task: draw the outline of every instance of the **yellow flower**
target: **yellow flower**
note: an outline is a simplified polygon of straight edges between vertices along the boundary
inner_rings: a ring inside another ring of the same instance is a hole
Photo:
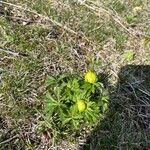
[[[97,77],[95,73],[91,71],[88,71],[85,75],[85,81],[90,83],[94,83],[97,82]]]
[[[77,100],[77,104],[76,102],[77,106],[77,107],[79,111],[80,112],[84,112],[86,109],[86,104],[84,100]]]

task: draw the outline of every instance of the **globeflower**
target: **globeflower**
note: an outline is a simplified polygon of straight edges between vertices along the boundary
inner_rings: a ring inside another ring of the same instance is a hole
[[[76,104],[79,111],[80,112],[84,112],[86,109],[86,104],[84,100],[77,100]]]
[[[96,83],[97,82],[97,78],[96,74],[92,71],[88,71],[85,75],[85,81],[91,83]]]

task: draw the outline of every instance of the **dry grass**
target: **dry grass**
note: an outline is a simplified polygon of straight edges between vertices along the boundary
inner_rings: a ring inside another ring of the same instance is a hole
[[[4,2],[0,1],[0,149],[4,150],[27,149],[47,150],[50,149],[77,149],[86,143],[86,137],[91,139],[92,142],[85,149],[89,149],[93,150],[98,149],[129,149],[147,149],[150,147],[149,126],[150,95],[149,85],[143,84],[142,80],[146,79],[149,84],[149,80],[141,69],[140,74],[140,79],[135,73],[136,67],[132,66],[129,70],[127,65],[150,65],[150,54],[149,50],[150,46],[149,13],[150,6],[147,0],[130,0],[114,0],[100,1],[88,0],[84,3],[80,3],[70,0],[29,0],[8,0]],[[88,68],[94,68],[97,73],[109,73],[107,87],[110,92],[110,109],[106,118],[89,133],[85,131],[77,138],[69,136],[67,140],[56,142],[60,135],[54,131],[44,118],[42,114],[43,104],[43,99],[45,92],[45,80],[48,75],[55,75],[67,72],[72,73],[76,72],[80,74],[84,73]],[[128,74],[126,83],[118,80]],[[128,58],[129,56],[124,54],[130,50],[134,58]],[[121,69],[124,65],[126,69]]]

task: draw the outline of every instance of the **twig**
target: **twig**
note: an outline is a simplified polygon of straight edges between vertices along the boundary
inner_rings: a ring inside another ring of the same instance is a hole
[[[8,49],[4,49],[0,48],[1,53],[2,52],[6,52],[4,53],[10,54],[14,56],[19,56],[19,53],[14,52]]]
[[[128,34],[134,37],[137,37],[136,32],[133,32],[133,28],[132,30],[127,28],[122,22],[118,14],[117,15],[111,12],[113,10],[107,9],[106,9],[102,6],[97,6],[94,2],[88,1],[86,1],[92,3],[95,7],[94,9],[94,7],[89,5],[84,2],[85,3],[82,3],[80,4],[91,10],[98,16],[100,15],[99,11],[101,10],[101,11],[106,13],[107,14],[120,26],[128,33],[130,33]]]
[[[35,23],[33,22],[38,23],[36,21],[28,20],[23,18],[10,16],[6,15],[0,15],[2,16],[10,19],[14,19],[22,21],[29,23]]]
[[[140,91],[150,97],[150,93],[147,92],[141,89],[137,89]]]
[[[14,7],[20,9],[34,14],[46,20],[51,22],[56,25],[70,33],[76,36],[82,36],[83,40],[84,38],[85,40],[93,45],[95,45],[95,43],[89,39],[89,38],[82,34],[80,34],[77,32],[76,32],[67,26],[62,24],[61,23],[54,20],[49,17],[43,15],[36,12],[36,11],[28,9],[29,8],[24,8],[21,6],[16,5],[11,3],[0,1],[0,3]]]
[[[11,3],[0,1],[0,3],[2,3],[6,5],[7,5],[20,9],[34,14],[40,17],[46,19],[44,20],[48,20],[54,24],[60,27],[73,34],[78,35],[78,33],[66,26],[61,24],[61,23],[58,22],[48,17],[38,13],[35,11],[25,8],[22,7]]]
[[[132,107],[138,107],[136,106],[143,107],[150,107],[150,104],[144,104],[146,105],[142,104],[144,105],[140,104],[136,105],[138,104],[134,105],[129,105]]]
[[[14,139],[19,137],[18,133],[17,135],[14,136],[0,143],[0,145],[8,143]]]
[[[16,57],[21,56],[27,57],[28,55],[29,54],[20,53],[19,51],[18,53],[11,51],[13,50],[8,49],[4,49],[0,48],[0,51],[3,52],[7,53],[8,54],[12,55]]]
[[[128,82],[129,86],[131,87],[136,98],[137,100],[138,98],[136,92],[134,88],[131,83]]]

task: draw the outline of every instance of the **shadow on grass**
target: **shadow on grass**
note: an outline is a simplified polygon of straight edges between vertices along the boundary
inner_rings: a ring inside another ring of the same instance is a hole
[[[109,90],[109,94],[110,98],[109,103],[109,109],[107,113],[105,118],[100,122],[98,124],[94,129],[92,133],[87,138],[85,145],[81,146],[80,150],[137,150],[150,150],[150,66],[145,66],[143,65],[139,66],[129,65],[124,67],[120,71],[118,75],[118,82],[114,89],[112,86]]]

